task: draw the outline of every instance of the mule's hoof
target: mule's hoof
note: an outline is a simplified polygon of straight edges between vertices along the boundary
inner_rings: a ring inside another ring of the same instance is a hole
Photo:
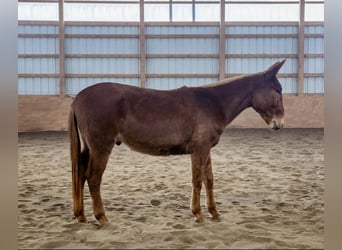
[[[84,215],[80,215],[75,217],[78,222],[83,223],[87,223],[87,219]]]
[[[211,220],[215,222],[221,222],[222,220],[222,218],[220,214],[216,214],[218,215],[212,216]]]
[[[102,216],[102,217],[98,219],[98,220],[101,225],[105,225],[105,224],[109,223],[108,218],[107,220],[106,216]]]
[[[196,223],[200,223],[204,221],[204,216],[201,212],[200,214],[196,214],[195,217],[195,221]]]

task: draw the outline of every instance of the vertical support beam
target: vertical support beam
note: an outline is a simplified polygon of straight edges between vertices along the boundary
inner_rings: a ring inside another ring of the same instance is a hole
[[[192,21],[195,22],[196,20],[196,2],[195,1],[197,0],[192,0]]]
[[[219,46],[219,80],[223,80],[225,77],[225,0],[220,0],[220,23]]]
[[[169,21],[172,22],[173,20],[173,11],[172,4],[172,0],[169,0]]]
[[[305,16],[305,0],[300,0],[299,5],[300,3],[300,15],[299,19],[298,36],[298,82],[298,87],[297,94],[300,95],[304,93],[304,41],[305,35],[304,37],[305,30],[304,32],[305,22],[304,18]]]
[[[145,29],[144,10],[144,0],[140,0],[140,44],[140,87],[145,88],[146,88],[146,57],[145,38]]]
[[[60,0],[58,1],[59,17],[59,80],[60,92],[60,96],[63,97],[65,96],[65,48],[65,44],[64,25],[64,0]]]

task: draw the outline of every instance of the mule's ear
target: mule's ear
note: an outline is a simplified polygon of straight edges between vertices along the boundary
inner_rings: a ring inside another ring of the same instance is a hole
[[[286,61],[285,59],[279,62],[274,63],[272,66],[267,69],[265,73],[265,77],[266,79],[270,79],[274,77],[278,72],[282,66],[285,62]]]

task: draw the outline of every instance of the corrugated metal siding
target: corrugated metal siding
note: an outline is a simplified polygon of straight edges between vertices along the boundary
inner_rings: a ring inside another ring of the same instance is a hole
[[[147,38],[146,41],[146,50],[147,54],[211,54],[218,53],[219,49],[219,39],[213,38]]]
[[[168,26],[164,26],[157,25],[153,26],[147,26],[145,32],[146,35],[153,34],[157,35],[178,34],[219,34],[219,27],[217,26],[174,26],[172,25]]]
[[[219,75],[219,57],[211,57],[219,54],[219,25],[197,25],[154,25],[148,24],[145,29],[146,33],[146,81],[147,87],[162,89],[176,88],[184,85],[195,86],[218,80],[217,78],[197,78],[195,74],[206,74]],[[87,25],[83,26],[79,25],[72,26],[66,25],[65,31],[66,74],[131,74],[138,75],[140,71],[140,60],[138,56],[140,52],[139,37],[95,38],[83,37],[86,34],[94,34],[139,35],[139,27],[132,25]],[[264,70],[276,61],[284,58],[274,56],[278,54],[290,55],[279,73],[286,74],[297,74],[298,60],[292,56],[298,52],[298,39],[294,37],[285,38],[281,37],[275,38],[268,37],[277,34],[297,34],[299,27],[292,25],[227,25],[226,54],[225,74],[237,74],[252,73]],[[25,37],[18,37],[18,54],[25,55],[18,58],[18,64],[19,74],[59,74],[59,59],[55,57],[48,58],[44,57],[39,58],[39,54],[58,55],[59,51],[58,38],[44,37],[37,38]],[[310,25],[305,27],[305,32],[311,36],[305,38],[305,72],[304,93],[324,93],[324,60],[322,56],[324,52],[324,38],[315,35],[324,35],[324,25]],[[18,79],[18,94],[59,94],[58,78],[28,77]],[[100,81],[116,81],[139,86],[140,79],[127,76],[123,78],[66,78],[66,86],[67,94],[74,94],[85,87]],[[19,34],[58,34],[58,25],[31,25],[18,25]],[[297,93],[297,79],[287,77],[280,80],[283,86],[284,93]],[[158,78],[158,74],[193,74],[194,77],[178,78],[162,76]],[[114,54],[112,58],[89,58],[82,56],[88,54]],[[195,38],[187,37],[172,37],[172,35],[184,35],[194,34],[200,36]],[[166,58],[162,55],[173,54],[183,55],[179,58]],[[267,35],[264,37],[253,37],[253,35]],[[263,55],[254,58],[250,54]],[[207,35],[217,35],[217,37],[204,37]],[[248,56],[246,58],[238,57],[240,54]],[[156,37],[160,35],[167,35],[171,37]],[[249,37],[239,37],[240,33]],[[81,34],[82,37],[69,37]],[[28,58],[27,54],[36,54]],[[203,55],[212,55],[204,59]],[[121,57],[128,54],[128,58]],[[116,58],[115,54],[122,55]],[[152,56],[160,54],[157,58]],[[155,76],[149,77],[149,73]],[[191,58],[187,57],[190,53]]]
[[[65,29],[65,33],[68,34],[133,34],[139,34],[139,28],[136,26],[121,26],[91,25],[86,25],[84,26],[66,26]]]
[[[324,59],[322,58],[305,58],[304,63],[304,72],[307,73],[324,73]]]
[[[259,72],[265,70],[277,61],[283,60],[285,58],[230,58],[226,59],[226,71],[230,74],[243,74]],[[287,57],[286,62],[280,70],[279,73],[282,74],[287,74],[296,73],[298,66],[298,64],[297,59],[293,58],[288,58]]]
[[[248,25],[250,26],[242,25],[230,25],[225,28],[226,34],[298,34],[298,27],[293,25],[289,26],[283,25],[261,25],[263,26],[257,25]]]
[[[136,26],[112,26],[106,25],[102,26],[98,25],[78,26],[66,26],[65,31],[66,35],[65,44],[65,53],[70,56],[66,58],[65,65],[66,74],[139,74],[140,70],[140,63],[139,58],[129,58],[115,57],[115,54],[122,55],[130,55],[139,54],[139,38],[106,38],[68,37],[69,34],[74,36],[87,34],[106,35],[139,35],[139,28]],[[74,95],[83,89],[98,82],[118,82],[135,86],[139,86],[139,78],[97,78],[89,77],[87,78],[81,77],[79,78],[66,78],[66,93]],[[89,54],[97,54],[104,55],[113,54],[113,57],[108,58],[92,57],[91,58],[72,56],[75,55],[86,55]]]
[[[147,74],[218,74],[219,70],[219,63],[217,59],[207,58],[151,58],[147,60]]]
[[[59,48],[58,39],[56,38],[20,38],[22,37],[18,38],[18,53],[21,54],[56,54],[59,52]]]
[[[66,73],[69,74],[139,74],[139,58],[66,58],[65,63]]]
[[[320,77],[316,77],[314,78],[305,78],[304,81],[304,93],[324,93],[324,78]]]
[[[65,53],[68,54],[135,54],[139,53],[139,39],[125,38],[65,38]]]
[[[316,38],[308,37],[310,38],[305,38],[304,43],[305,43],[304,48],[305,54],[311,54],[309,53],[319,54],[323,54],[324,52],[324,39],[322,38]]]
[[[294,37],[284,38],[258,37],[256,35],[266,35],[270,36],[275,35],[296,35],[298,32],[298,27],[294,26],[288,26],[278,25],[270,26],[272,25],[258,26],[253,25],[249,26],[239,26],[230,26],[226,27],[226,33],[228,34],[228,38],[226,40],[226,53],[231,54],[294,54],[298,52],[298,39]],[[251,37],[229,37],[229,35],[251,35]],[[257,37],[253,37],[254,34]]]
[[[27,77],[27,78],[20,77],[20,74],[59,74],[59,62],[58,58],[35,57],[31,57],[28,55],[38,55],[42,54],[55,55],[59,53],[59,47],[58,38],[44,37],[35,38],[29,37],[18,37],[18,54],[26,56],[18,58],[18,93],[27,95],[32,94],[36,95],[43,94],[59,94],[59,83],[58,78]],[[21,34],[58,34],[58,26],[52,25],[18,25],[18,33]]]
[[[297,35],[298,31],[298,27],[293,25],[261,25],[263,26],[254,25],[249,26],[241,25],[231,26],[233,25],[226,27],[226,33],[228,34],[228,38],[226,38],[226,54],[231,55],[237,55],[241,54],[245,55],[249,55],[253,54],[258,55],[264,55],[261,57],[246,57],[248,58],[230,57],[226,58],[225,70],[226,74],[243,74],[259,72],[265,70],[275,62],[281,60],[286,59],[286,62],[279,72],[281,74],[297,74],[298,66],[298,62],[297,58],[284,58],[280,57],[276,59],[273,55],[282,54],[291,56],[298,53],[298,37],[285,37],[273,38],[267,36],[278,35]],[[287,77],[285,78],[279,78],[283,88],[283,93],[297,93],[297,79],[292,77]],[[266,37],[256,37],[259,35],[262,35]],[[271,54],[269,58],[267,58],[267,54]],[[229,37],[229,35],[234,35],[234,37]],[[250,35],[247,37],[243,37],[244,35]],[[236,36],[243,35],[240,37]]]
[[[322,34],[323,36],[324,32],[324,26],[322,25],[311,25],[309,26],[305,26],[304,31],[305,34]]]
[[[18,78],[18,94],[23,95],[58,95],[59,93],[59,79],[57,78]]]
[[[218,58],[187,58],[187,54],[195,55],[208,54],[218,54],[219,50],[219,38],[205,37],[206,35],[219,35],[219,26],[178,26],[174,25],[166,26],[157,25],[155,26],[146,26],[146,33],[147,37],[146,42],[146,53],[151,55],[156,54],[173,54],[184,55],[184,58],[151,58],[147,57],[146,64],[146,73],[149,74],[218,74],[219,70],[219,63]],[[210,80],[217,81],[217,78],[166,78],[147,78],[146,82],[148,88],[163,89],[170,89],[180,87],[184,85],[191,86],[198,86],[209,82]],[[178,38],[172,37],[172,35],[203,35],[204,37],[192,38]],[[154,38],[148,37],[148,35],[171,35],[170,38]]]
[[[297,53],[298,49],[298,38],[227,38],[226,41],[226,53],[231,54],[293,54]]]
[[[19,58],[18,61],[18,73],[21,74],[58,74],[59,72],[59,63],[58,59],[54,58]]]
[[[304,74],[324,74],[324,57],[319,55],[324,55],[324,37],[306,37],[304,43],[305,41],[305,54],[310,56],[304,59]],[[304,80],[304,93],[324,93],[324,78],[320,76],[315,77],[306,77]],[[323,25],[313,25],[305,27],[305,34],[324,35],[324,29]]]
[[[18,25],[18,33],[21,34],[58,34],[58,26],[46,25]]]

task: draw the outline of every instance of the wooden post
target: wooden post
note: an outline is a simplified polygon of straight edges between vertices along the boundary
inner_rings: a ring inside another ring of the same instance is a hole
[[[225,77],[225,0],[220,0],[220,25],[219,44],[219,80],[223,80]]]
[[[144,10],[144,0],[140,0],[140,44],[140,85],[142,88],[146,88],[146,57],[145,38],[145,29]]]
[[[298,37],[298,83],[298,87],[297,94],[300,95],[304,93],[304,46],[304,42],[305,34],[304,36],[305,30],[304,31],[305,23],[305,19],[304,21],[305,15],[305,0],[300,0],[300,14],[299,18]]]
[[[63,97],[65,96],[65,52],[64,47],[65,49],[65,44],[64,37],[65,39],[64,30],[64,0],[60,0],[58,1],[59,11],[59,78],[60,92],[60,96]]]

